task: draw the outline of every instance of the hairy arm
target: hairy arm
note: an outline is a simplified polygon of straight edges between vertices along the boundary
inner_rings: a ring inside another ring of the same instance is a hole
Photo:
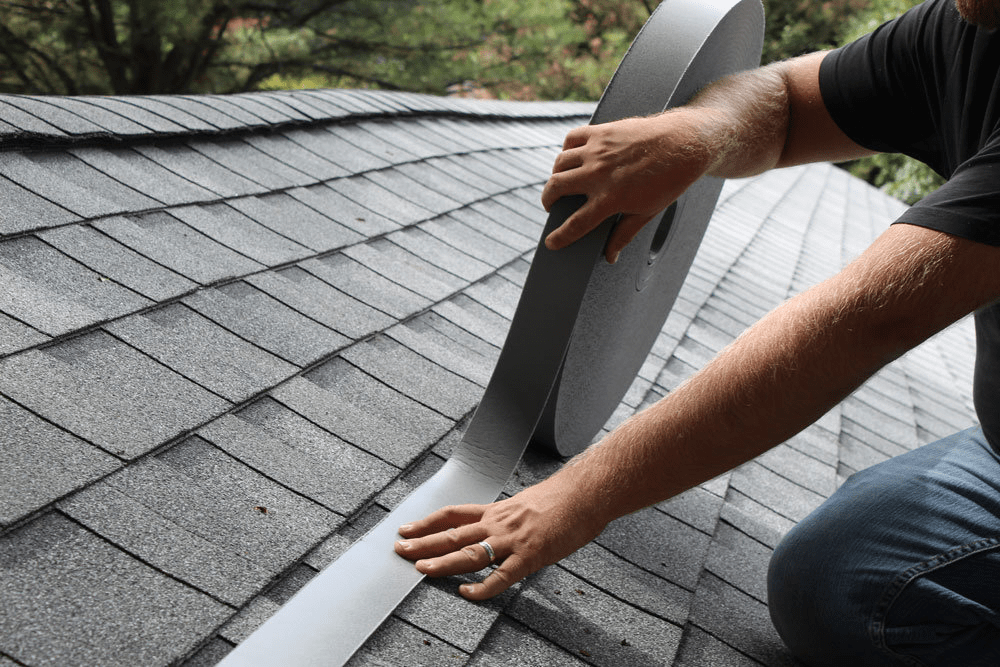
[[[1000,274],[993,269],[1000,260],[999,249],[911,225],[894,225],[844,271],[772,311],[673,393],[628,421],[546,480],[499,503],[445,508],[400,530],[405,540],[396,544],[398,554],[417,561],[417,569],[432,577],[475,571],[484,567],[484,550],[475,543],[487,539],[503,563],[480,583],[462,585],[459,590],[467,598],[482,599],[494,596],[527,575],[570,554],[596,536],[610,520],[665,499],[731,469],[790,437],[827,411],[882,366],[962,316],[1000,297]]]
[[[1000,297],[999,249],[912,225],[893,225],[863,255],[837,275],[776,308],[669,396],[631,419],[546,480],[498,503],[445,508],[401,529],[396,551],[432,577],[482,570],[488,562],[479,540],[488,540],[502,564],[479,583],[462,585],[460,592],[471,599],[492,597],[527,575],[570,554],[596,536],[610,520],[675,495],[757,456],[813,422],[889,361],[966,314]],[[746,176],[771,168],[811,161],[844,159],[866,154],[835,126],[818,95],[818,69],[824,54],[815,54],[722,80],[703,91],[688,106],[656,116],[581,128],[570,133],[542,198],[547,207],[563,195],[585,194],[588,202],[546,240],[550,247],[559,248],[577,239],[613,213],[625,213],[607,248],[610,260],[640,227],[701,175]]]
[[[611,262],[643,225],[681,195],[693,183],[706,174],[729,178],[753,175],[777,167],[819,160],[841,160],[870,154],[847,138],[830,118],[819,94],[818,71],[825,54],[817,53],[727,77],[705,88],[689,104],[657,115],[577,128],[569,133],[541,198],[547,211],[562,196],[584,194],[588,201],[545,240],[550,249],[562,248],[583,236],[610,216],[621,213],[623,217],[613,232],[605,252]]]

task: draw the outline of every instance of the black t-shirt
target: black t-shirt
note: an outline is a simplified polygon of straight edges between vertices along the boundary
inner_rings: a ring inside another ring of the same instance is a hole
[[[924,162],[949,181],[903,214],[896,222],[919,225],[991,245],[1000,245],[1000,31],[980,30],[961,19],[952,0],[929,0],[865,37],[826,56],[820,69],[820,83],[823,100],[836,123],[859,145],[878,151],[903,153]],[[974,396],[978,417],[991,444],[1000,451],[1000,303],[976,312],[977,350]]]

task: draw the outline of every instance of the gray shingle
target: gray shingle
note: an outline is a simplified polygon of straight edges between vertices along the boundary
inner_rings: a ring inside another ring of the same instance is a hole
[[[219,638],[213,638],[210,642],[205,645],[188,660],[183,663],[183,667],[213,667],[219,663],[233,648],[231,644]]]
[[[308,121],[310,117],[292,106],[282,101],[279,97],[268,94],[255,93],[251,95],[253,103],[269,107],[274,112],[288,117],[294,121]]]
[[[693,596],[691,592],[663,578],[629,563],[596,543],[592,542],[561,561],[561,565],[578,577],[599,589],[655,616],[680,624],[686,621]]]
[[[398,164],[416,159],[415,155],[404,148],[380,137],[378,128],[381,124],[370,122],[366,122],[353,125],[340,125],[328,127],[328,131],[357,149],[357,147],[389,164]]]
[[[102,276],[107,277],[154,301],[160,301],[177,296],[194,288],[195,283],[148,259],[87,225],[74,225],[41,232],[39,237]]]
[[[490,272],[491,266],[440,240],[422,229],[423,225],[416,227],[410,227],[399,231],[389,236],[389,240],[413,254],[423,258],[437,267],[471,282],[480,279]],[[430,221],[424,224],[430,224],[435,221]]]
[[[457,577],[450,577],[443,580],[428,580],[426,585],[417,587],[397,608],[393,615],[469,654],[474,652],[497,618],[500,612],[513,596],[515,591],[510,590],[494,599],[481,603],[469,602],[455,593],[459,582],[477,580],[475,575]]]
[[[89,135],[106,133],[105,129],[94,123],[82,117],[74,111],[65,109],[59,102],[62,98],[52,97],[47,100],[36,97],[5,95],[0,99],[7,104],[16,107],[27,114],[35,117],[69,135]]]
[[[235,403],[241,402],[283,380],[295,372],[295,367],[243,340],[181,304],[173,304],[117,321],[106,326],[106,330],[155,359],[172,370]]]
[[[430,166],[443,172],[460,183],[464,184],[480,195],[477,199],[483,196],[499,193],[507,189],[495,181],[490,179],[481,162],[477,161],[469,154],[454,154],[441,158],[435,158],[426,162]]]
[[[735,587],[762,602],[767,602],[766,576],[771,553],[771,549],[729,525],[720,522],[711,544],[705,566],[706,570]]]
[[[27,325],[4,314],[0,313],[0,355],[5,355],[48,341],[50,337]]]
[[[493,627],[490,633],[480,645],[471,660],[467,663],[468,667],[549,667],[553,665],[564,667],[581,667],[589,663],[551,643],[504,616]]]
[[[389,162],[355,146],[328,129],[312,128],[291,131],[288,136],[291,140],[337,164],[349,173],[360,173],[389,166]]]
[[[710,535],[714,532],[723,502],[722,498],[711,493],[700,487],[695,487],[666,501],[656,504],[657,508],[675,518]]]
[[[785,649],[770,621],[766,605],[741,592],[710,574],[705,574],[699,583],[694,606],[690,620],[700,628],[738,650],[772,667],[791,667],[798,664]]]
[[[760,663],[746,656],[694,626],[685,627],[685,632],[681,647],[674,665],[678,667],[758,667]]]
[[[437,301],[449,296],[463,286],[465,281],[435,266],[386,239],[380,239],[367,243],[345,248],[344,254],[382,275],[418,294],[432,301]]]
[[[408,119],[402,120],[368,121],[361,124],[368,131],[379,136],[383,140],[402,149],[421,160],[444,154],[446,151],[434,140],[435,136],[424,128]]]
[[[292,168],[245,142],[228,140],[204,140],[189,142],[190,147],[233,172],[270,190],[274,190],[297,186],[312,184],[315,180],[304,173]]]
[[[520,594],[507,610],[508,614],[569,652],[582,657],[590,664],[617,667],[632,665],[669,664],[679,645],[681,634],[679,627],[628,605],[593,587],[559,567],[552,567],[541,571],[523,586]]]
[[[298,188],[287,191],[288,195],[342,225],[359,233],[366,237],[376,236],[399,228],[397,223],[366,208],[345,197],[327,185],[316,185],[305,188]]]
[[[128,458],[143,454],[183,431],[197,425],[226,408],[228,404],[126,345],[103,333],[93,333],[66,341],[42,351],[29,351],[0,361],[0,391],[43,417],[112,453]]]
[[[52,335],[60,334],[126,313],[150,304],[147,300],[94,272],[33,237],[26,237],[0,243],[0,274],[5,288],[0,294],[0,309],[43,332]]]
[[[287,135],[273,134],[253,135],[246,137],[245,141],[250,145],[282,163],[287,165],[298,171],[308,175],[315,181],[323,181],[345,176],[349,173],[337,164],[291,140]]]
[[[0,115],[10,124],[16,127],[23,132],[53,136],[67,136],[64,132],[55,126],[30,113],[8,103],[11,98],[7,96],[0,96]]]
[[[26,189],[0,175],[0,235],[4,235],[44,228],[75,221],[81,219],[78,215]]]
[[[366,667],[370,665],[378,665],[382,667],[447,667],[451,665],[459,666],[465,664],[469,656],[458,649],[443,642],[431,635],[425,633],[404,622],[390,617],[347,664],[348,667]]]
[[[386,169],[366,174],[368,178],[382,187],[427,210],[433,215],[439,215],[458,207],[459,202],[432,189],[422,182],[410,177],[396,169]]]
[[[445,170],[442,157],[427,161],[396,166],[395,171],[421,183],[436,192],[461,205],[467,205],[485,196],[484,192],[476,187],[466,179],[462,181],[454,175],[454,170]],[[467,172],[462,172],[463,176],[467,176]]]
[[[431,446],[451,428],[450,421],[378,381],[340,359],[333,359],[302,378],[296,378],[273,391],[274,398],[298,413],[341,438],[401,468],[405,467],[423,451]]]
[[[27,155],[13,152],[4,152],[4,160],[0,161],[0,173],[30,191],[82,217],[91,217],[110,214],[121,211],[122,207],[101,192],[78,185],[72,181],[61,177],[58,170],[54,172],[49,170],[41,163],[30,158],[37,157],[41,160],[44,154],[36,153]],[[65,162],[73,158],[56,153],[56,159]]]
[[[0,525],[10,524],[64,495],[112,471],[120,465],[116,459],[0,397],[0,423],[5,427],[0,432],[0,478],[5,480],[0,490]]]
[[[486,232],[470,223],[477,214],[469,212],[458,212],[458,216],[463,216],[464,221],[455,215],[446,215],[421,224],[419,228],[462,252],[482,261],[493,267],[499,267],[517,258],[521,251],[500,241],[496,240]],[[524,239],[518,238],[519,248],[527,244]]]
[[[361,301],[397,319],[402,319],[430,305],[429,300],[375,272],[343,254],[339,253],[304,262],[300,266],[325,282]]]
[[[264,273],[248,277],[248,282],[306,316],[352,339],[357,339],[389,326],[393,320],[383,313],[345,294],[298,267],[292,267],[281,271]]]
[[[720,513],[722,519],[748,535],[772,548],[776,547],[780,540],[794,525],[793,521],[777,513],[740,492],[735,490],[731,490],[726,495],[726,500]]]
[[[190,652],[200,641],[206,628],[214,627],[231,613],[231,609],[135,560],[103,540],[58,514],[49,514],[0,539],[0,558],[5,564],[5,575],[0,581],[0,639],[0,650],[29,665],[70,667],[99,665],[128,667],[166,665]]]
[[[165,212],[157,212],[137,216],[108,218],[92,223],[96,228],[144,256],[200,284],[209,284],[223,279],[244,275],[264,268],[262,265],[212,240]]]
[[[611,522],[597,539],[597,543],[619,556],[682,587],[693,589],[697,581],[710,541],[709,536],[653,508],[648,508]]]
[[[430,211],[399,196],[364,176],[354,176],[331,181],[327,184],[339,193],[364,207],[372,210],[384,217],[391,219],[402,226],[413,224],[431,216]]]
[[[787,517],[796,521],[801,520],[821,503],[824,497],[786,479],[755,462],[750,462],[736,469],[733,473],[731,483],[733,488]]]
[[[226,95],[199,95],[191,97],[201,103],[210,107],[218,112],[234,119],[239,124],[232,126],[236,128],[254,128],[269,127],[268,123],[258,115],[249,110],[244,105],[233,103]]]
[[[259,118],[271,124],[281,124],[303,120],[303,116],[294,112],[286,106],[270,102],[265,97],[249,93],[229,94],[223,96],[216,96],[217,100],[222,99]]]
[[[210,131],[216,129],[213,125],[169,102],[170,98],[163,96],[131,96],[127,98],[127,103],[168,119],[189,131]]]
[[[271,480],[198,437],[192,437],[154,457],[129,467],[111,480],[117,489],[145,503],[155,503],[163,514],[218,546],[245,556],[258,565],[276,573],[284,571],[342,524],[341,517]],[[200,512],[191,512],[192,506],[201,508]]]
[[[60,509],[80,523],[123,550],[155,568],[215,597],[228,604],[240,606],[274,577],[273,573],[232,550],[220,547],[205,537],[173,520],[163,509],[170,507],[170,502],[150,504],[114,488],[117,482],[113,481],[93,486],[60,503]]]
[[[185,128],[163,116],[131,103],[129,97],[93,96],[81,96],[74,99],[103,109],[133,121],[145,130],[133,134],[172,133],[183,132]]]
[[[296,199],[283,193],[231,200],[229,204],[250,218],[270,229],[316,251],[326,251],[359,241],[362,237],[356,232],[325,216]]]
[[[341,355],[353,364],[413,399],[453,419],[460,419],[472,410],[480,400],[480,390],[476,385],[428,360],[389,337],[380,335],[348,348]]]
[[[310,319],[245,282],[237,282],[211,289],[199,291],[184,299],[184,303],[231,331],[280,357],[300,366],[307,365],[345,345],[350,340],[331,329]]]
[[[541,231],[541,227],[537,228],[530,236],[523,234],[495,221],[473,207],[469,207],[450,212],[450,216],[474,230],[502,244],[519,252],[526,252],[535,248]]]
[[[251,181],[206,157],[188,146],[163,144],[165,145],[139,145],[134,149],[157,164],[189,180],[220,197],[229,197],[261,193],[265,191],[264,187]]]
[[[399,473],[397,469],[350,445],[270,399],[263,399],[233,416],[223,417],[200,431],[201,435],[234,457],[298,493],[344,516],[349,516],[358,511],[367,500],[391,481]]]
[[[434,308],[435,312],[459,327],[493,345],[502,348],[510,325],[509,321],[464,294],[460,294],[450,300],[437,304]]]
[[[131,188],[167,205],[175,205],[216,199],[218,195],[199,186],[152,161],[133,149],[110,146],[100,147],[78,147],[70,152],[76,157],[114,179],[123,183]]]
[[[147,135],[151,133],[151,128],[137,122],[132,118],[124,115],[109,105],[96,104],[93,98],[65,97],[51,97],[46,100],[66,111],[90,122],[117,136],[128,137]]]
[[[454,337],[449,337],[431,324],[427,315],[423,315],[415,320],[393,327],[385,333],[419,354],[423,357],[448,370],[485,388],[492,374],[496,356],[495,352],[486,357],[480,352],[468,347]],[[458,329],[458,333],[464,334],[463,339],[472,338],[469,334]]]
[[[156,95],[149,98],[184,111],[208,124],[214,129],[241,129],[243,124],[231,115],[219,110],[206,102],[204,96],[192,95],[185,96],[177,95]]]
[[[171,214],[208,237],[266,266],[271,266],[301,259],[312,254],[310,250],[290,239],[280,235],[247,217],[226,203],[178,207],[171,209]]]
[[[486,307],[508,319],[513,319],[521,294],[520,288],[502,277],[494,275],[467,287],[465,293]]]

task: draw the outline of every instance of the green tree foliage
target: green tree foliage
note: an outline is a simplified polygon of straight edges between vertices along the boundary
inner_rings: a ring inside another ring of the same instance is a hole
[[[632,38],[651,10],[643,0],[546,0],[540,3],[517,0],[9,0],[0,16],[0,91],[44,94],[229,92],[274,87],[365,86],[443,93],[450,85],[507,97],[595,99]]]
[[[766,20],[762,62],[766,64],[814,51],[829,49],[840,44],[843,26],[872,2],[881,0],[828,0],[820,2],[813,0],[763,0]]]

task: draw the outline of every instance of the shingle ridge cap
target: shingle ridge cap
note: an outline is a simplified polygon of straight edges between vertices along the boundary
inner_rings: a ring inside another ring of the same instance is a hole
[[[509,121],[578,119],[589,117],[597,102],[496,100],[437,96],[424,93],[363,89],[304,89],[295,90],[257,91],[225,94],[68,96],[0,94],[0,149],[41,148],[99,143],[191,137],[219,137],[364,120],[409,117],[443,117]],[[122,113],[124,104],[133,107],[135,115]]]

